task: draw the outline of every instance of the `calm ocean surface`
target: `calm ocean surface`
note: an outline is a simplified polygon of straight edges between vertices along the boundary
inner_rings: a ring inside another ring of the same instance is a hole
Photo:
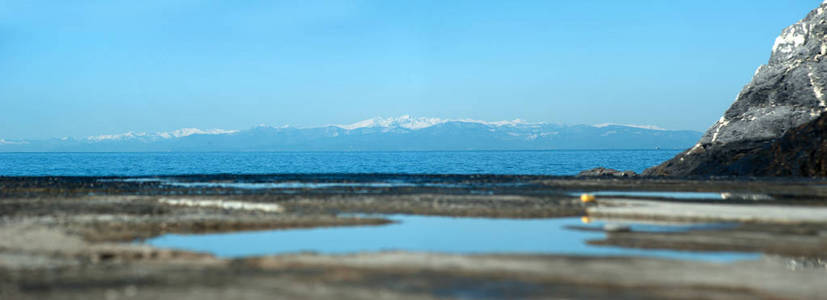
[[[76,176],[128,176],[206,174],[337,173],[397,173],[420,174],[510,174],[555,175],[574,175],[581,171],[599,166],[639,172],[677,155],[682,150],[555,150],[551,151],[477,151],[455,152],[269,152],[185,153],[0,153],[0,176],[30,176],[53,175]]]

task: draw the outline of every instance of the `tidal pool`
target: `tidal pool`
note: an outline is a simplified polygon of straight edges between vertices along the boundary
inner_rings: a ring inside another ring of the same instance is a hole
[[[519,219],[466,218],[410,215],[379,215],[397,222],[388,225],[339,227],[236,232],[230,233],[182,235],[168,234],[143,241],[152,246],[209,253],[228,258],[307,252],[326,254],[342,254],[397,250],[415,252],[430,252],[468,254],[496,253],[501,254],[549,254],[607,256],[638,256],[721,262],[755,259],[761,256],[756,253],[719,252],[703,252],[639,249],[587,245],[588,240],[602,239],[606,234],[602,231],[578,230],[567,228],[571,226],[602,228],[603,222],[582,223],[580,218]],[[674,225],[626,224],[632,231],[676,231],[713,229],[726,224]]]
[[[740,200],[763,201],[773,200],[772,196],[766,194],[754,193],[744,193],[722,192],[718,193],[708,192],[674,192],[652,191],[598,191],[589,193],[597,196],[610,197],[614,196],[625,197],[656,198],[662,198],[684,200]],[[578,196],[578,193],[572,193],[571,196]]]
[[[682,199],[694,199],[717,200],[721,200],[723,197],[723,193],[695,192],[672,192],[650,191],[598,191],[596,192],[590,192],[596,196],[612,196],[635,197],[661,198]]]

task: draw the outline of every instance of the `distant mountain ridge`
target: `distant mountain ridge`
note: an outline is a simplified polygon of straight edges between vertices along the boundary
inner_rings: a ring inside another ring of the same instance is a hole
[[[37,140],[0,140],[0,152],[88,152],[209,151],[427,151],[592,149],[678,149],[690,146],[701,136],[701,132],[689,131],[667,130],[653,126],[609,124],[591,125],[564,125],[518,120],[493,122],[465,119],[416,118],[408,116],[393,118],[374,118],[350,124],[302,128],[287,126],[276,127],[262,125],[245,130],[201,129],[187,128],[169,132],[150,133],[134,132],[93,136],[84,138],[68,138]]]

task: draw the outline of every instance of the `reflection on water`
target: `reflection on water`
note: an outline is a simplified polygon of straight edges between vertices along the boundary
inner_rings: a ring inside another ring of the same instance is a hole
[[[635,197],[663,198],[682,199],[721,199],[721,193],[688,192],[671,192],[649,191],[599,191],[591,193],[597,196],[612,196]]]
[[[651,191],[599,191],[590,193],[597,196],[645,197],[646,198],[659,198],[682,199],[722,200],[773,200],[771,196],[763,194],[741,193],[732,193],[726,192],[722,193],[700,192],[673,192]]]
[[[664,250],[631,249],[616,247],[587,245],[586,241],[605,238],[603,231],[578,230],[568,229],[569,226],[585,226],[601,229],[606,223],[592,220],[587,224],[582,223],[580,218],[536,219],[511,219],[465,218],[403,215],[381,216],[397,222],[389,225],[277,230],[195,235],[168,234],[145,241],[151,245],[164,248],[172,248],[211,253],[223,257],[238,257],[267,255],[310,251],[326,254],[342,254],[364,252],[398,250],[418,252],[467,253],[515,253],[585,255],[598,256],[640,256],[723,262],[758,258],[760,254],[724,252],[699,252]],[[691,225],[677,226],[667,225],[627,224],[631,230],[654,231],[673,231],[709,229],[719,225]]]

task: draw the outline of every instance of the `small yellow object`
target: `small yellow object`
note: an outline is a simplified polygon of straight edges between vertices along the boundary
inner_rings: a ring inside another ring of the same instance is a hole
[[[582,202],[586,203],[595,201],[595,197],[593,194],[583,193],[585,194],[581,194],[580,198]]]
[[[582,218],[581,216],[581,222],[585,224],[587,224],[591,223],[591,219],[587,216],[583,216]]]

